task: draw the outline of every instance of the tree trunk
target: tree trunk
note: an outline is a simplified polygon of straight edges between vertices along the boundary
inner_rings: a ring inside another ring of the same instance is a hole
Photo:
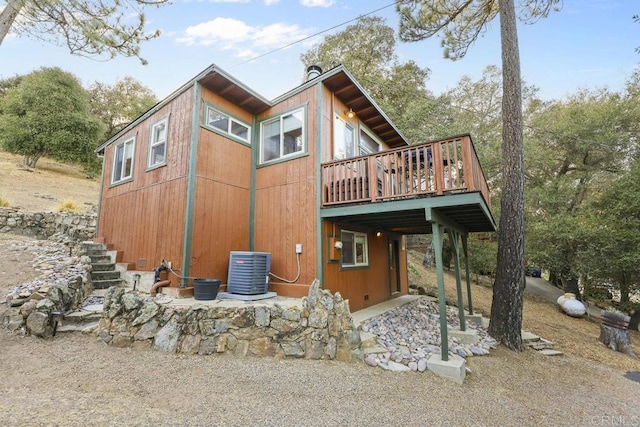
[[[577,277],[569,276],[563,276],[561,282],[562,280],[562,287],[565,293],[573,293],[576,297],[576,299],[582,301],[582,297],[578,286],[578,282],[579,282]]]
[[[493,296],[489,333],[499,341],[512,350],[519,351],[523,350],[521,334],[524,284],[524,173],[522,119],[521,78],[514,0],[502,0],[500,4],[500,15],[502,54],[503,92],[502,109],[503,129],[502,142],[503,166],[503,194],[501,200],[501,216],[499,226],[497,270]]]
[[[20,10],[24,6],[24,1],[18,0],[8,0],[4,8],[0,14],[0,45],[1,45],[13,24]]]
[[[606,345],[610,349],[623,353],[635,358],[638,358],[633,349],[631,344],[629,335],[627,330],[620,329],[601,324],[600,327],[600,332],[599,341]]]

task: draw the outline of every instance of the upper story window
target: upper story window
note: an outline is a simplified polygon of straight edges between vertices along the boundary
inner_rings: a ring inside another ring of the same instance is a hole
[[[112,174],[112,185],[131,178],[133,169],[133,160],[135,148],[135,137],[131,137],[120,142],[114,146],[114,158]]]
[[[205,112],[205,124],[211,128],[232,136],[244,142],[250,143],[250,126],[237,120],[234,118],[208,105],[207,104]]]
[[[264,163],[280,159],[294,156],[305,151],[305,113],[303,108],[302,108],[265,121],[261,124],[260,151],[260,162]]]
[[[368,248],[367,235],[368,234],[343,230],[341,233],[342,246],[341,255],[341,263],[342,267],[363,267],[368,266]]]
[[[152,168],[166,164],[166,152],[168,133],[168,115],[150,126],[151,127],[149,147],[148,162],[147,167]]]
[[[344,159],[353,157],[356,155],[355,134],[354,128],[348,123],[337,115],[336,114],[334,122],[334,159]]]
[[[360,155],[368,155],[376,153],[380,151],[381,144],[361,125],[360,132],[360,140],[359,147]]]

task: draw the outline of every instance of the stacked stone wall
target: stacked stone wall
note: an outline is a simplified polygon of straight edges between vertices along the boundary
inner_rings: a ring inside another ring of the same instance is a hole
[[[93,239],[96,234],[97,216],[94,214],[78,214],[63,212],[24,212],[10,208],[0,208],[0,232],[6,233],[10,233],[32,237],[39,239],[47,239],[56,234],[62,234],[72,239],[81,241]]]
[[[190,307],[173,306],[160,303],[154,298],[120,288],[111,287],[105,296],[103,318],[98,327],[98,336],[105,342],[117,347],[147,347],[168,352],[207,355],[225,353],[231,353],[237,356],[249,355],[317,359],[334,359],[342,361],[363,360],[360,336],[352,321],[347,301],[343,300],[339,293],[333,295],[327,290],[319,289],[319,282],[315,280],[310,289],[308,297],[302,298],[300,306],[285,307],[277,304],[262,305],[258,302],[242,307],[226,307],[197,304]]]

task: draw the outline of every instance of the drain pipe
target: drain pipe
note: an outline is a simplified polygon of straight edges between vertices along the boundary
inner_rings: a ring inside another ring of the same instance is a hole
[[[160,266],[159,266],[154,269],[155,274],[154,275],[154,284],[151,288],[150,293],[151,297],[155,297],[159,288],[169,286],[172,282],[169,280],[161,280],[160,277],[161,272],[169,270],[164,259],[163,259]]]

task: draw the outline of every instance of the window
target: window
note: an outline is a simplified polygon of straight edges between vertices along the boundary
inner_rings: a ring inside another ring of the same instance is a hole
[[[355,156],[355,133],[353,127],[337,115],[335,116],[334,131],[334,159],[343,159],[350,158]]]
[[[235,137],[245,142],[250,142],[250,127],[247,125],[207,105],[206,109],[205,120],[205,124],[209,127]]]
[[[168,130],[168,116],[151,125],[148,161],[148,167],[151,168],[166,164],[166,150]]]
[[[266,121],[261,124],[261,147],[260,151],[261,163],[269,162],[283,158],[290,157],[298,153],[304,152],[305,148],[304,119],[304,109],[299,109],[295,111],[287,113],[279,117]]]
[[[132,177],[134,151],[135,145],[135,136],[115,144],[113,169],[112,174],[112,183],[117,183]]]
[[[360,155],[367,155],[379,152],[380,150],[380,144],[366,131],[361,127],[360,132],[360,141],[359,145]]]
[[[342,247],[342,252],[341,261],[342,267],[357,267],[368,266],[368,255],[367,234],[348,231],[341,231]]]

